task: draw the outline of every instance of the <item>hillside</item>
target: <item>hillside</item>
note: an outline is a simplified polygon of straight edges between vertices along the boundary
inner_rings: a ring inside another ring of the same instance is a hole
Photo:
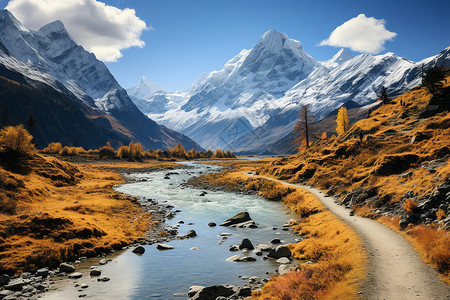
[[[35,138],[35,143],[38,148],[43,148],[52,142],[59,141],[66,145],[75,145],[87,148],[98,148],[104,145],[109,141],[114,145],[124,144],[128,142],[128,137],[119,133],[114,132],[106,117],[99,116],[96,118],[90,118],[85,115],[87,111],[93,113],[93,111],[83,104],[77,105],[72,99],[49,86],[43,86],[39,89],[33,88],[20,78],[20,74],[14,73],[10,71],[6,74],[0,70],[0,106],[2,126],[21,123],[25,124],[30,116],[35,120],[35,124],[31,127],[31,132]],[[2,75],[21,81],[22,83],[8,79]]]
[[[142,143],[146,148],[161,149],[168,149],[180,142],[188,149],[194,148],[198,150],[203,150],[200,146],[192,140],[181,134],[158,124],[144,115],[136,106],[129,97],[127,93],[119,84],[104,63],[99,60],[92,54],[76,43],[68,33],[63,23],[58,20],[44,26],[37,31],[28,29],[7,10],[0,10],[0,68],[9,72],[18,73],[31,86],[38,89],[49,86],[58,92],[73,100],[78,109],[74,107],[73,115],[77,114],[76,110],[82,110],[87,118],[102,120],[103,126],[112,131],[114,135],[119,136],[110,141],[125,140],[125,145],[131,141]],[[65,126],[56,134],[60,136],[72,129],[66,124],[60,124]],[[100,135],[98,140],[88,146],[93,148],[105,139]],[[49,107],[51,116],[58,113]],[[21,111],[20,114],[27,114],[27,111]],[[59,120],[47,118],[53,122]],[[62,142],[60,139],[52,142]]]
[[[320,188],[339,199],[343,205],[350,207],[358,214],[373,218],[390,217],[382,220],[402,229],[419,224],[427,224],[434,228],[443,228],[444,232],[438,230],[435,235],[443,238],[438,244],[423,246],[419,240],[418,247],[422,249],[426,260],[434,263],[441,272],[448,275],[448,263],[450,258],[448,251],[438,252],[450,246],[450,241],[445,233],[450,227],[450,182],[449,178],[450,174],[450,117],[449,110],[450,84],[448,76],[443,87],[434,97],[423,87],[408,92],[373,111],[370,116],[357,122],[342,136],[317,141],[310,148],[290,157],[280,159],[261,169],[259,173],[294,182],[300,182]],[[418,231],[410,230],[410,235],[420,240]]]

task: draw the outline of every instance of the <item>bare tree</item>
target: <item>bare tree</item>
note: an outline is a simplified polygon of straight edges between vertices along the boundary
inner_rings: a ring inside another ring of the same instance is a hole
[[[310,144],[310,136],[311,138],[314,132],[314,128],[315,116],[310,113],[308,105],[303,105],[299,112],[298,120],[293,130],[297,133],[297,137],[295,141],[297,143],[301,143],[304,139],[306,142],[306,147],[309,148]]]

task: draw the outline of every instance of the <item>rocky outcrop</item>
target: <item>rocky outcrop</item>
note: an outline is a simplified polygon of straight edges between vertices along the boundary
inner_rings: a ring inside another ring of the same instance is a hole
[[[250,216],[248,212],[241,212],[228,219],[219,226],[223,226],[230,227],[228,226],[244,223],[249,221],[253,221]]]

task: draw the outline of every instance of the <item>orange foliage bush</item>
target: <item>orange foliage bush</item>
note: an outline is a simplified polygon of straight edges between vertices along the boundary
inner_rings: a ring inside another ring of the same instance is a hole
[[[49,143],[47,147],[43,149],[43,152],[49,154],[58,154],[62,150],[62,146],[61,143],[57,142],[55,143]]]
[[[31,142],[33,138],[31,134],[22,126],[24,125],[20,125],[16,126],[8,126],[0,130],[0,149],[19,155],[27,155],[32,153],[35,149],[34,145]]]
[[[413,200],[409,199],[406,199],[404,202],[404,209],[409,212],[410,212],[414,211],[417,207],[417,203]]]

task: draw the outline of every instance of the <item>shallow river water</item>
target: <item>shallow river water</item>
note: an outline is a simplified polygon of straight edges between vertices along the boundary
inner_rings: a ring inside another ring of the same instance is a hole
[[[175,248],[171,250],[159,251],[154,244],[145,246],[146,252],[142,255],[137,255],[128,250],[107,257],[113,260],[99,268],[103,275],[112,278],[107,282],[97,282],[96,278],[89,278],[89,266],[98,264],[99,258],[86,259],[76,266],[78,272],[83,273],[83,277],[77,280],[64,279],[58,282],[56,289],[43,295],[42,299],[78,299],[81,294],[87,299],[188,299],[186,294],[192,284],[205,286],[221,284],[243,285],[247,282],[238,276],[257,276],[263,278],[271,278],[266,272],[273,274],[278,265],[273,259],[265,260],[251,252],[245,253],[229,251],[229,245],[238,244],[245,237],[249,238],[253,244],[264,243],[268,244],[274,238],[279,238],[285,243],[293,243],[296,237],[291,231],[282,231],[282,226],[290,219],[297,218],[282,203],[268,201],[256,195],[245,195],[219,191],[215,192],[207,191],[206,196],[199,196],[202,190],[179,186],[192,176],[197,176],[219,169],[219,166],[210,166],[190,162],[183,165],[188,168],[126,175],[137,181],[115,187],[118,191],[136,196],[154,199],[161,203],[174,206],[174,210],[182,210],[171,220],[166,220],[167,226],[175,224],[181,220],[186,223],[179,226],[179,234],[184,234],[189,230],[195,230],[198,236],[194,238],[166,242]],[[220,223],[242,211],[248,211],[251,217],[260,227],[255,229],[229,228],[220,226],[209,227],[208,222]],[[230,262],[225,259],[236,254],[256,257],[257,262]],[[220,244],[222,238],[217,234],[226,232],[232,234]],[[180,173],[171,175],[169,179],[163,179],[168,172]],[[79,287],[85,283],[90,287],[83,289]],[[148,201],[142,199],[143,206]],[[195,247],[199,250],[189,250]]]

